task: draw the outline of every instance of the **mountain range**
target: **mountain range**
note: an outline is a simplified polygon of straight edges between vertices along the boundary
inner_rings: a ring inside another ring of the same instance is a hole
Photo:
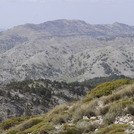
[[[112,24],[104,24],[92,25],[80,20],[56,20],[38,24],[28,24],[17,26],[5,31],[0,32],[0,73],[0,82],[20,81],[27,79],[42,79],[46,78],[60,80],[69,82],[76,81],[82,81],[86,79],[90,79],[95,77],[115,75],[123,75],[131,77],[134,77],[134,26],[131,26],[117,22]]]

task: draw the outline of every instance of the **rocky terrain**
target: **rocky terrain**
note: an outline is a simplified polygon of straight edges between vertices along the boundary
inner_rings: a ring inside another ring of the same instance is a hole
[[[134,77],[134,27],[119,23],[115,23],[110,25],[90,25],[83,21],[79,20],[58,20],[54,21],[51,21],[36,25],[34,24],[27,24],[15,27],[6,31],[0,32],[0,73],[0,83],[19,80],[19,81],[27,79],[38,79],[47,78],[51,79],[62,80],[70,82],[78,80],[79,81],[83,81],[83,80],[101,76],[109,76],[114,74],[127,76]]]
[[[103,83],[99,85],[95,88],[90,91],[82,100],[76,102],[70,103],[66,103],[56,107],[52,110],[43,115],[33,116],[20,118],[20,117],[5,121],[1,123],[0,124],[0,133],[5,134],[133,134],[134,132],[134,95],[133,97],[134,91],[134,81],[126,79],[120,79],[122,80],[118,80],[110,82]]]

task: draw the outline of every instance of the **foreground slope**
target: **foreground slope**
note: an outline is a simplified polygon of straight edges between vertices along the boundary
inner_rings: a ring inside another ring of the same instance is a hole
[[[52,110],[45,114],[41,116],[34,116],[22,118],[17,118],[6,121],[1,123],[0,126],[1,130],[1,133],[14,134],[25,134],[29,133],[36,134],[119,134],[133,134],[134,132],[134,84],[132,80],[125,79],[121,79],[116,81],[104,83],[100,85],[95,88],[85,96],[85,98],[80,101],[73,103],[66,103],[62,105],[56,107]]]
[[[78,80],[82,81],[86,79],[102,76],[107,76],[115,74],[129,76],[134,77],[134,45],[134,27],[119,23],[115,23],[111,25],[90,25],[83,21],[77,20],[57,20],[55,21],[51,21],[36,25],[32,24],[27,24],[15,27],[11,29],[4,31],[0,33],[0,73],[0,82],[7,82],[19,80],[21,81],[27,79],[37,79],[46,78],[59,80],[74,81]]]

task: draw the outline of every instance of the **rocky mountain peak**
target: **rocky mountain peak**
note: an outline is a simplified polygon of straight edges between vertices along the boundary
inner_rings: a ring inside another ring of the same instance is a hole
[[[124,27],[129,25],[125,24],[119,22],[115,22],[111,25],[116,26],[123,26]]]
[[[72,19],[73,20],[62,19],[58,19],[60,20],[49,21],[39,24],[41,25],[52,24],[56,24],[54,25],[58,24],[62,24],[66,25],[69,24],[67,25],[76,24],[83,24],[87,25],[87,23],[85,21]]]
[[[129,26],[129,25],[117,22],[116,22],[112,24],[112,28],[118,30],[120,32],[125,33],[130,32],[127,34],[133,33],[134,29],[134,27],[133,26]]]

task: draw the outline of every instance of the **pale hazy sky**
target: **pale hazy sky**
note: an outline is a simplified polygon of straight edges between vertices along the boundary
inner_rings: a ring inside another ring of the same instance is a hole
[[[28,23],[32,23],[36,24],[51,20],[62,19],[78,19],[86,21],[87,23],[94,24],[111,24],[115,22],[119,22],[128,24],[134,26],[134,0],[0,0],[0,28],[10,28],[14,26],[23,24]]]

